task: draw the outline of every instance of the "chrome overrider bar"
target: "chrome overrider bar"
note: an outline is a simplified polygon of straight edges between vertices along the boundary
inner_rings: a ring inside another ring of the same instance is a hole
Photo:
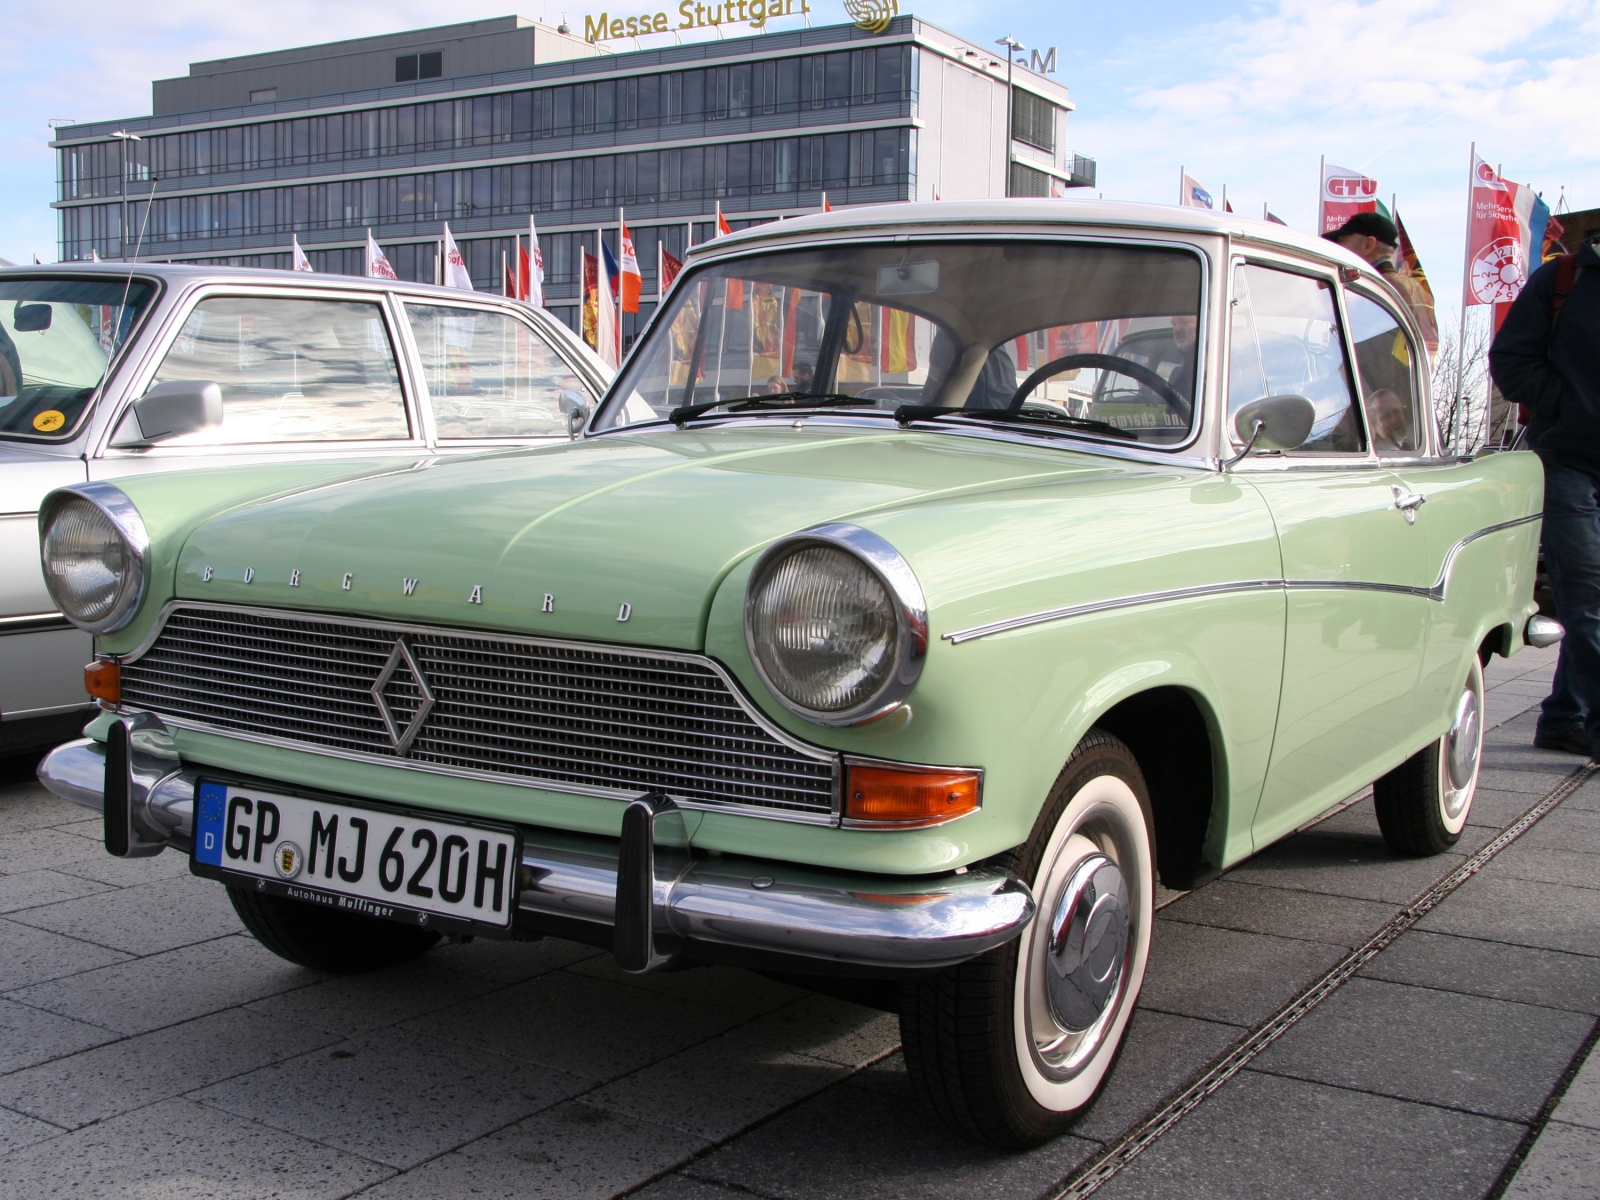
[[[955,965],[1004,944],[1019,934],[1036,909],[1029,888],[1009,872],[985,867],[929,878],[849,875],[762,860],[694,855],[687,846],[681,814],[667,797],[646,796],[628,805],[621,841],[524,826],[520,911],[610,930],[619,965],[635,973],[660,969],[680,956],[703,957],[720,949],[771,956],[797,971],[810,959],[822,971],[829,965],[892,970],[923,970]],[[107,849],[130,857],[157,853],[168,845],[187,852],[192,838],[195,794],[200,772],[181,763],[158,719],[146,714],[114,725],[106,744],[86,738],[59,746],[39,765],[38,778],[53,794],[105,813]]]

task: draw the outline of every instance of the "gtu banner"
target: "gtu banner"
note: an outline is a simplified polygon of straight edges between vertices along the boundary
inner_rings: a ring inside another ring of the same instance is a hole
[[[1507,305],[1519,295],[1541,246],[1550,214],[1547,206],[1532,188],[1505,179],[1474,153],[1472,197],[1468,235],[1464,304],[1471,305]]]
[[[1319,235],[1341,228],[1347,220],[1358,213],[1378,211],[1378,181],[1355,171],[1329,164],[1323,161],[1319,211]]]

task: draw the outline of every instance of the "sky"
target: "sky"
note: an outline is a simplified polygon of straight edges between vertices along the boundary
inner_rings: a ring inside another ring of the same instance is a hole
[[[1315,227],[1319,157],[1378,178],[1384,198],[1394,196],[1440,299],[1441,319],[1458,311],[1470,145],[1512,179],[1535,186],[1555,209],[1562,193],[1575,210],[1600,206],[1600,0],[1214,0],[1206,5],[1165,0],[1023,0],[1005,5],[964,0],[914,0],[902,10],[985,44],[1010,33],[1029,47],[1057,47],[1057,81],[1068,86],[1077,109],[1069,119],[1070,150],[1098,160],[1098,192],[1108,199],[1174,203],[1181,167],[1242,214],[1259,215],[1263,201],[1291,226]],[[35,3],[0,2],[0,259],[23,262],[56,258],[55,161],[48,145],[50,119],[98,120],[149,113],[151,79],[186,74],[188,62],[441,24],[440,6],[415,0],[277,0],[271,5],[216,4],[213,0],[79,0],[45,21]],[[444,19],[456,21],[511,13],[580,25],[585,9],[546,7],[557,0],[455,0]],[[815,24],[845,21],[841,0],[811,0]]]

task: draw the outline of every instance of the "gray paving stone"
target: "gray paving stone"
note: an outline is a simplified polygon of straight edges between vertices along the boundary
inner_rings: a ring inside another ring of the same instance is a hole
[[[85,839],[54,828],[37,828],[0,836],[0,861],[13,873],[60,867],[67,864],[105,855],[103,848]]]
[[[1232,869],[1227,877],[1234,882],[1255,884],[1404,905],[1453,868],[1484,839],[1486,831],[1469,826],[1455,852],[1427,858],[1406,858],[1393,854],[1379,838],[1300,835],[1281,842]]]
[[[1600,1056],[1592,1052],[1570,1084],[1553,1115],[1562,1121],[1600,1131]]]
[[[118,1035],[107,1029],[74,1020],[6,999],[0,999],[0,1075],[12,1072],[115,1040]]]
[[[1498,876],[1485,872],[1469,880],[1442,905],[1424,917],[1417,927],[1431,931],[1486,938],[1516,945],[1535,946],[1595,956],[1600,955],[1600,899],[1593,890]]]
[[[898,1021],[885,1014],[817,996],[753,1021],[707,1043],[599,1088],[586,1098],[589,1103],[667,1125],[711,1141],[721,1140],[845,1076],[850,1068],[894,1049],[898,1035]]]
[[[1596,1200],[1600,1195],[1600,1131],[1552,1120],[1543,1130],[1503,1194],[1504,1200]]]
[[[1092,1108],[1073,1128],[1075,1135],[1107,1142],[1125,1131],[1167,1095],[1186,1082],[1241,1037],[1241,1030],[1237,1027],[1138,1008],[1134,1014],[1115,1069]]]
[[[985,1148],[944,1129],[916,1104],[867,1089],[836,1088],[816,1097],[689,1166],[685,1173],[695,1178],[728,1184],[782,1200],[851,1200],[869,1194],[876,1200],[984,1197],[988,1200],[1035,1198],[1099,1148],[1096,1143],[1066,1135],[1025,1154],[1008,1154]]]
[[[1518,839],[1520,844],[1600,856],[1600,820],[1591,812],[1570,808],[1564,802],[1533,825]]]
[[[534,941],[507,941],[479,938],[469,943],[440,945],[428,953],[428,961],[460,971],[503,983],[520,982],[581,961],[606,954],[592,947],[556,938],[547,937]]]
[[[59,901],[78,898],[107,890],[105,885],[58,871],[43,869],[0,877],[0,913],[9,913]]]
[[[745,1188],[733,1188],[692,1178],[681,1174],[674,1174],[666,1177],[631,1195],[629,1200],[745,1200],[753,1194]]]
[[[1345,954],[1341,947],[1315,942],[1253,934],[1164,920],[1155,922],[1150,967],[1139,999],[1141,1007],[1235,1025],[1252,1026],[1266,1017]]]
[[[1561,806],[1564,809],[1591,813],[1600,812],[1600,781],[1591,778],[1591,781],[1563,800]]]
[[[1301,832],[1308,835],[1382,837],[1369,791],[1364,797],[1348,807],[1325,818]]]
[[[238,932],[243,929],[220,883],[186,875],[121,889],[112,905],[93,896],[14,913],[9,919],[136,955],[148,955]]]
[[[37,784],[0,788],[0,836],[41,828],[64,825],[83,820],[89,812],[85,808],[59,799]]]
[[[1479,787],[1492,792],[1528,795],[1534,797],[1548,792],[1557,786],[1583,763],[1577,755],[1561,755],[1561,761],[1538,769],[1526,768],[1517,769],[1493,765],[1485,766],[1480,774]],[[1534,801],[1530,798],[1522,807],[1527,808]]]
[[[1188,1200],[1260,1200],[1264,1197],[1292,1197],[1296,1200],[1349,1200],[1353,1197],[1478,1197],[1487,1192],[1524,1133],[1521,1125],[1395,1099],[1246,1071],[1210,1098],[1095,1194],[1097,1200],[1147,1200],[1176,1196]]]
[[[430,1200],[471,1195],[537,1197],[541,1200],[605,1200],[683,1162],[707,1144],[699,1139],[573,1100],[535,1115],[401,1174],[362,1194],[372,1200],[397,1200],[414,1197]]]
[[[64,1131],[57,1126],[7,1109],[0,1108],[0,1157],[14,1150],[49,1139],[60,1137]]]
[[[1265,933],[1351,947],[1361,943],[1398,911],[1391,903],[1319,895],[1303,891],[1236,882],[1224,877],[1163,909],[1160,920],[1172,920],[1255,933]]]
[[[9,1193],[33,1200],[102,1198],[110,1200],[204,1197],[209,1200],[335,1200],[391,1173],[387,1167],[180,1099],[172,1099],[13,1152],[2,1161],[7,1180],[27,1190]]]
[[[1511,824],[1536,803],[1547,789],[1542,789],[1538,792],[1500,791],[1481,788],[1474,795],[1473,803],[1467,817],[1467,825],[1492,828],[1497,831]]]
[[[189,1094],[201,1103],[403,1169],[455,1148],[583,1091],[590,1084],[575,1076],[414,1033],[389,1028],[261,1068]]]
[[[302,1052],[332,1039],[309,1028],[238,1010],[230,1010],[180,1025],[96,1047],[74,1055],[0,1077],[0,1104],[72,1129],[162,1100]]]
[[[101,851],[98,855],[63,865],[57,869],[65,873],[119,888],[154,882],[164,879],[187,877],[191,874],[187,856],[170,849],[152,857],[124,859],[114,857]]]
[[[1532,1121],[1592,1027],[1594,1021],[1586,1015],[1452,992],[1358,978],[1348,982],[1262,1053],[1253,1064],[1257,1070],[1470,1111],[1485,1116]]]
[[[741,1020],[731,1010],[705,1007],[639,989],[559,971],[430,1013],[406,1022],[405,1028],[459,1042],[468,1046],[600,1080],[635,1070],[719,1034]]]
[[[744,970],[727,967],[700,967],[687,970],[636,975],[621,971],[610,954],[602,954],[569,968],[574,973],[626,986],[637,987],[698,1005],[711,1005],[730,1009],[747,1018],[771,1011],[804,998],[811,993]]]
[[[1517,878],[1600,890],[1600,862],[1595,855],[1529,843],[1525,835],[1498,854],[1485,870],[1492,876]]]
[[[7,991],[34,983],[78,973],[111,963],[124,961],[130,956],[114,950],[0,918],[0,990]]]
[[[1459,937],[1411,929],[1363,968],[1360,975],[1373,978],[1600,1015],[1600,959],[1467,937]]]
[[[344,1037],[352,1037],[473,998],[499,986],[492,980],[439,966],[430,954],[420,959],[388,969],[323,979],[307,987],[285,990],[246,1005],[249,1009],[286,1020],[293,1020]]]
[[[25,1003],[131,1035],[143,1033],[274,994],[307,986],[324,976],[278,958],[248,936],[232,935],[14,991],[10,995]]]

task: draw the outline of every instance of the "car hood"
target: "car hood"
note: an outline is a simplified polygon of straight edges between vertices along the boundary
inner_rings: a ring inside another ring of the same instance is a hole
[[[930,434],[770,423],[605,436],[573,444],[422,463],[416,469],[324,486],[219,516],[196,529],[181,553],[176,583],[179,598],[362,614],[432,625],[480,626],[539,635],[699,650],[711,598],[730,568],[777,537],[823,522],[861,521],[939,499],[1048,483],[1088,474],[1150,469],[1068,451]]]

